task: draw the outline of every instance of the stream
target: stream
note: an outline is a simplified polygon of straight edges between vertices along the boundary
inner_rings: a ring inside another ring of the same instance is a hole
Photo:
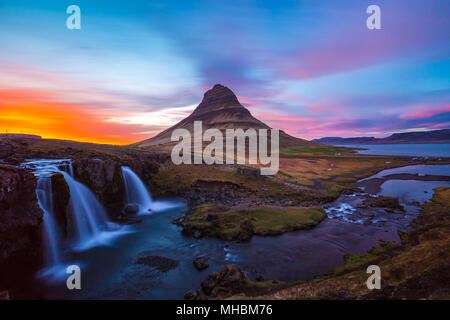
[[[127,198],[142,202],[140,216],[142,223],[124,226],[120,225],[110,226],[105,222],[99,223],[102,237],[94,237],[81,248],[63,243],[60,249],[52,248],[51,260],[55,257],[55,250],[60,250],[60,257],[57,265],[65,267],[71,263],[81,267],[82,290],[68,290],[65,283],[67,275],[61,276],[60,269],[57,277],[42,276],[42,269],[31,285],[41,298],[55,299],[182,299],[185,292],[199,287],[202,280],[211,272],[220,271],[223,265],[230,263],[238,264],[250,278],[277,279],[283,281],[308,280],[320,275],[343,263],[343,255],[347,253],[364,253],[380,241],[399,241],[397,229],[405,230],[408,224],[420,211],[415,201],[422,202],[430,199],[435,186],[450,186],[450,182],[438,181],[387,180],[381,186],[380,194],[398,197],[406,212],[387,213],[381,208],[357,208],[364,198],[377,196],[364,193],[343,195],[334,202],[324,207],[329,217],[312,230],[303,230],[272,237],[254,236],[248,243],[226,242],[209,238],[197,239],[183,235],[180,227],[172,224],[172,220],[182,215],[187,208],[182,199],[154,200],[142,190],[143,185],[139,178],[124,166],[125,181],[129,186]],[[382,177],[392,173],[410,173],[448,175],[449,165],[415,166],[385,170],[363,180]],[[176,266],[163,270],[144,264],[135,263],[140,257],[156,257],[172,259]],[[193,266],[193,258],[203,255],[209,259],[209,268],[200,272]],[[40,201],[48,217],[52,217],[44,198],[41,194]],[[65,163],[64,175],[67,181],[71,179],[70,167]],[[48,170],[41,167],[37,172],[41,179]],[[45,227],[52,227],[52,223],[45,222]],[[42,183],[40,189],[49,188]],[[149,205],[152,209],[148,212]]]

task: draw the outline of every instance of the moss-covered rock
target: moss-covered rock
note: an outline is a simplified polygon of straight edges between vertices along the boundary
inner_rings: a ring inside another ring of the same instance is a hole
[[[192,213],[187,215],[181,223],[184,232],[191,235],[198,233],[203,236],[216,237],[220,239],[229,241],[234,240],[242,241],[249,240],[253,234],[264,236],[277,235],[286,232],[302,229],[308,229],[315,226],[327,217],[322,208],[316,207],[280,207],[272,206],[250,207],[230,207],[214,204],[205,204],[196,207]]]

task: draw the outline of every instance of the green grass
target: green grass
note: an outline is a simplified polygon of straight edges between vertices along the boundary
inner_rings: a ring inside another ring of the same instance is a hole
[[[243,218],[251,219],[255,234],[265,235],[276,234],[291,230],[311,227],[316,225],[325,218],[325,214],[321,208],[314,207],[312,208],[296,208],[274,207],[261,208],[240,210],[235,212]]]
[[[365,150],[361,148],[351,148],[343,147],[329,146],[326,146],[322,147],[295,147],[282,150],[281,149],[281,153],[290,154],[307,153],[320,154],[333,155],[337,153],[354,153],[356,149],[357,150]]]
[[[205,204],[197,207],[192,214],[186,216],[182,224],[185,229],[200,231],[204,235],[225,240],[235,240],[240,238],[244,235],[250,236],[254,234],[266,236],[269,235],[275,235],[295,230],[312,228],[325,219],[326,215],[322,208],[316,207],[278,207],[272,206],[232,208],[214,204]]]

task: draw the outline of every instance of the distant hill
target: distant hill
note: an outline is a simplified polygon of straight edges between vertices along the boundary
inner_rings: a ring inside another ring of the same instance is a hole
[[[338,137],[327,137],[311,140],[319,143],[330,144],[398,144],[423,143],[450,143],[450,129],[443,129],[441,130],[425,131],[417,132],[395,133],[385,138],[363,137],[346,138]]]
[[[270,129],[269,126],[252,116],[249,110],[244,107],[239,101],[235,94],[228,88],[217,83],[213,88],[209,90],[205,93],[202,101],[192,113],[186,118],[155,136],[149,139],[133,144],[133,146],[141,148],[166,149],[171,147],[177,143],[171,141],[172,132],[176,129],[180,128],[187,129],[192,135],[194,126],[194,121],[202,121],[203,129],[215,128],[220,130],[224,133],[226,129],[235,129],[240,128],[244,130],[251,128],[257,129]],[[280,130],[279,137],[280,149],[293,147],[316,146],[316,143],[291,136]]]
[[[14,133],[3,133],[5,134],[0,134],[0,138],[15,139],[41,139],[41,136],[28,134]]]

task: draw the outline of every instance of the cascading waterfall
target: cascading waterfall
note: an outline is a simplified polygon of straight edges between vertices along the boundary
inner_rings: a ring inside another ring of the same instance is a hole
[[[106,228],[108,220],[107,216],[102,206],[93,193],[84,185],[76,180],[67,172],[61,171],[70,189],[70,207],[75,222],[74,231],[76,233],[77,241],[77,247],[81,248],[98,239],[102,232],[106,231]]]
[[[54,194],[58,190],[52,190],[51,178],[54,173],[61,173],[64,177],[66,182],[70,190],[70,198],[69,209],[70,213],[69,222],[69,226],[74,236],[69,239],[64,240],[65,245],[72,243],[72,248],[79,250],[86,249],[98,244],[104,244],[106,240],[110,239],[127,231],[123,230],[116,224],[109,222],[105,211],[100,203],[92,192],[84,185],[74,179],[72,164],[70,159],[51,160],[43,159],[37,160],[29,160],[20,166],[31,169],[38,179],[38,185],[36,191],[38,199],[38,203],[44,212],[44,219],[43,228],[45,243],[45,258],[46,266],[38,275],[55,279],[66,276],[63,264],[68,264],[62,254],[62,246],[63,240],[58,226],[55,220],[53,198]]]
[[[127,166],[122,166],[122,173],[126,190],[127,204],[135,204],[139,206],[139,213],[143,213],[147,211],[151,211],[153,201],[147,189],[144,184],[138,176]]]
[[[59,242],[59,233],[55,221],[53,209],[53,196],[51,182],[51,178],[47,176],[43,176],[38,178],[38,184],[36,192],[37,194],[39,206],[41,207],[44,212],[44,224],[43,233],[45,241],[45,245],[46,249],[45,256],[46,265],[49,266],[56,265],[61,262],[61,258]]]

